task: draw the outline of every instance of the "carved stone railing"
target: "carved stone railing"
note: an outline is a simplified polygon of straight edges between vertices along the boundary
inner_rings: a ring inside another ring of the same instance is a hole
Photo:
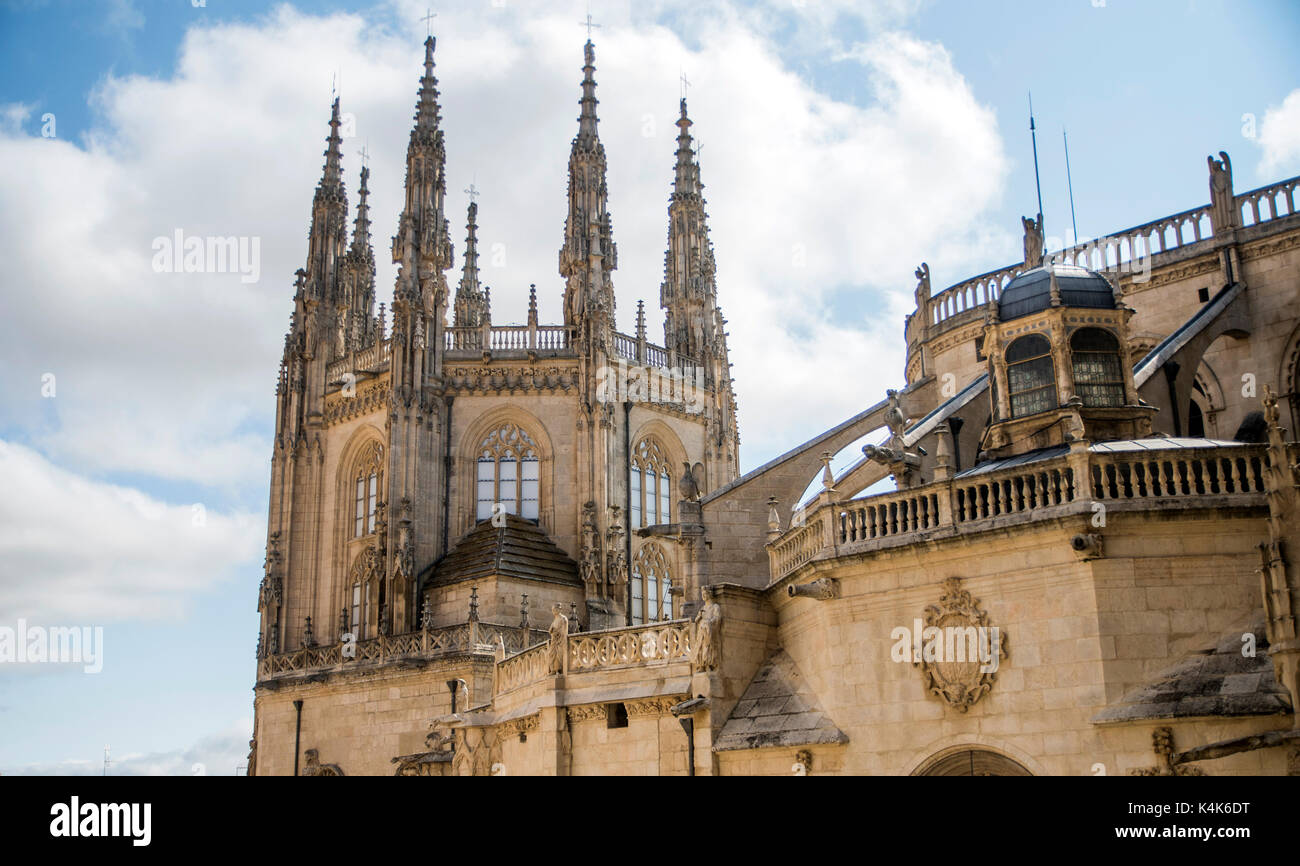
[[[505,325],[492,326],[488,329],[480,328],[454,327],[447,328],[444,335],[444,346],[447,351],[560,351],[568,348],[568,329],[562,325]]]
[[[665,368],[692,369],[697,366],[696,360],[682,355],[673,356],[666,348],[649,343],[640,344],[635,337],[615,331],[613,348],[617,357],[651,368]]]
[[[384,339],[358,352],[351,353],[330,363],[326,369],[328,383],[338,382],[348,374],[376,374],[388,369],[391,361],[391,339]]]
[[[440,656],[470,653],[490,655],[496,652],[499,636],[509,652],[516,652],[546,638],[545,631],[474,622],[435,629],[422,630],[395,635],[384,635],[355,642],[346,656],[342,642],[301,648],[290,652],[265,656],[258,661],[258,679],[263,680],[285,674],[337,668],[358,664],[381,664],[391,660],[436,658]]]
[[[568,635],[568,673],[574,673],[624,667],[642,666],[660,662],[689,661],[692,641],[692,623],[688,620],[679,620],[634,627]]]
[[[1022,262],[976,276],[942,291],[932,297],[929,305],[932,324],[936,325],[970,310],[982,310],[988,303],[995,302],[1003,289],[1010,280],[1027,269]]]
[[[1075,501],[1078,492],[1074,483],[1073,469],[1063,460],[1045,466],[1035,466],[1000,471],[953,481],[954,507],[953,519],[956,524],[971,523],[1012,514],[1020,514]]]
[[[1068,453],[1055,458],[842,502],[823,492],[803,521],[767,544],[772,580],[783,578],[808,563],[888,545],[907,543],[940,531],[953,534],[1060,515],[1062,506],[1076,505],[1086,511],[1092,503],[1125,501],[1135,508],[1202,507],[1264,503],[1267,451],[1260,445],[1232,445],[1213,448],[1151,448],[1126,451],[1095,450]]]
[[[909,490],[890,493],[864,500],[851,501],[839,516],[837,529],[840,543],[845,543],[902,534],[923,529],[930,529],[939,526],[939,497],[937,492],[924,489],[919,491]]]
[[[1137,499],[1185,499],[1190,497],[1265,493],[1266,454],[1261,450],[1230,449],[1186,449],[1177,451],[1112,454],[1096,454],[1091,466],[1091,482],[1093,497],[1098,500]]]
[[[1122,230],[1048,254],[1051,260],[1105,272],[1127,272],[1138,270],[1149,274],[1153,257],[1212,239],[1211,206],[1207,204]],[[978,318],[988,304],[996,302],[1002,290],[1012,278],[1026,269],[1024,263],[1017,263],[966,280],[933,295],[929,304],[931,325],[937,325],[969,312],[969,318]],[[1236,195],[1235,200],[1242,226],[1254,225],[1295,214],[1300,176]]]
[[[568,635],[560,656],[561,673],[566,675],[619,668],[635,668],[690,660],[694,626],[690,620],[674,620],[637,626]],[[545,642],[497,662],[495,670],[494,694],[501,694],[536,683],[553,675],[551,645]]]
[[[497,662],[495,667],[494,686],[494,694],[501,694],[541,680],[549,675],[550,659],[549,644],[543,643]]]
[[[1300,177],[1295,177],[1277,183],[1239,194],[1235,197],[1238,209],[1242,219],[1242,225],[1253,225],[1291,215],[1296,213],[1295,203],[1297,190],[1300,186]],[[1267,211],[1261,209],[1261,205],[1267,205]]]
[[[824,533],[825,515],[819,514],[801,526],[793,527],[773,545],[771,553],[773,573],[787,574],[811,559],[824,548]]]

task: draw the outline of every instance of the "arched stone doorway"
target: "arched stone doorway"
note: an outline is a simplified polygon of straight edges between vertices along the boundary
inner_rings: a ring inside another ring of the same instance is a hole
[[[983,749],[962,749],[943,754],[927,761],[912,774],[918,776],[1031,776],[1030,771],[1015,761],[999,753]]]

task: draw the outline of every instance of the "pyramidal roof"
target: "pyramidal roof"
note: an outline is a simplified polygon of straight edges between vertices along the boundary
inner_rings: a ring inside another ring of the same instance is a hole
[[[846,743],[848,738],[823,710],[817,698],[786,651],[782,649],[773,654],[758,671],[724,725],[714,745],[715,752],[761,748]]]
[[[582,586],[577,563],[555,544],[537,523],[508,513],[499,527],[490,520],[482,521],[456,543],[444,557],[432,565],[426,574],[428,583],[443,585],[497,576]]]

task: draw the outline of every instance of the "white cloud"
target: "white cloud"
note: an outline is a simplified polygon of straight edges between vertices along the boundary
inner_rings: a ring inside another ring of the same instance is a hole
[[[1257,143],[1264,150],[1257,174],[1262,178],[1271,179],[1291,176],[1300,173],[1300,89],[1295,89],[1279,105],[1268,109],[1259,125]]]
[[[109,773],[115,776],[155,776],[234,775],[237,769],[246,767],[253,720],[248,718],[233,723],[221,731],[201,738],[188,747],[160,752],[110,754],[112,765]],[[74,776],[101,775],[103,771],[103,757],[91,759],[70,759],[63,761],[17,765],[4,768],[4,775],[34,776],[41,775]]]
[[[379,298],[389,299],[395,271],[384,255],[401,204],[404,154],[418,82],[423,27],[406,5],[411,30],[397,35],[353,15],[312,18],[285,6],[252,23],[207,26],[187,33],[173,78],[108,78],[95,98],[101,121],[82,146],[12,134],[0,135],[0,161],[26,169],[0,176],[0,253],[25,297],[0,324],[0,345],[14,375],[0,385],[0,422],[22,429],[49,456],[80,471],[136,473],[254,492],[266,484],[274,380],[324,144],[330,81],[338,74],[344,110],[356,116],[357,137],[345,142],[345,168],[354,206],[359,147],[369,145]],[[891,30],[835,56],[876,95],[865,107],[837,101],[815,90],[785,64],[769,29],[727,3],[691,12],[692,49],[664,26],[607,21],[596,37],[602,137],[609,153],[611,205],[621,264],[615,277],[621,327],[630,331],[637,297],[653,308],[661,279],[679,71],[687,68],[719,269],[720,302],[729,319],[747,467],[873,402],[902,376],[902,316],[909,310],[914,266],[926,258],[937,273],[981,243],[980,216],[996,200],[1007,166],[993,113],[979,104],[943,47]],[[567,154],[576,125],[582,35],[572,11],[548,13],[482,4],[435,20],[449,179],[448,213],[458,252],[463,242],[464,189],[473,178],[479,187],[482,262],[499,323],[524,319],[528,283],[537,282],[543,318],[558,320],[562,285],[554,264],[564,221]],[[154,274],[150,242],[179,228],[189,234],[260,237],[262,282],[249,287],[230,274]],[[912,4],[892,1],[858,9],[876,29],[898,22]],[[853,11],[839,1],[807,5],[802,25]],[[39,398],[40,376],[57,373],[58,399]]]
[[[0,103],[0,134],[20,134],[23,126],[31,115],[32,106],[21,102],[15,103]]]
[[[196,594],[231,576],[239,565],[257,558],[264,533],[261,517],[246,513],[225,513],[192,505],[169,505],[132,489],[90,481],[57,467],[29,448],[0,440],[0,477],[5,478],[5,495],[0,498],[0,609],[6,619],[27,618],[31,624],[92,625],[114,620],[178,617]]]

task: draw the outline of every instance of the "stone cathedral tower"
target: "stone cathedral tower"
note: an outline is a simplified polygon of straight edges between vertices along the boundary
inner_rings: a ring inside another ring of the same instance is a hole
[[[594,44],[585,43],[579,122],[569,161],[567,216],[558,260],[563,286],[563,323],[539,324],[535,287],[523,322],[494,325],[490,292],[479,280],[478,220],[491,220],[491,201],[469,203],[461,276],[452,296],[446,272],[456,265],[446,209],[447,169],[432,37],[428,39],[407,155],[404,203],[391,248],[398,272],[391,303],[391,335],[382,305],[377,316],[366,168],[349,243],[337,100],[333,103],[324,170],[313,204],[307,264],[297,275],[295,302],[279,376],[265,574],[260,595],[258,725],[287,706],[268,684],[282,673],[333,662],[380,661],[395,655],[395,641],[453,652],[430,682],[480,679],[496,642],[513,651],[529,645],[558,604],[580,629],[603,628],[678,618],[698,608],[700,597],[677,526],[684,506],[737,477],[738,433],[726,342],[686,104],[682,102],[663,291],[665,346],[651,344],[641,303],[634,335],[617,332],[614,275],[618,262],[608,205],[607,160],[598,132]]]

